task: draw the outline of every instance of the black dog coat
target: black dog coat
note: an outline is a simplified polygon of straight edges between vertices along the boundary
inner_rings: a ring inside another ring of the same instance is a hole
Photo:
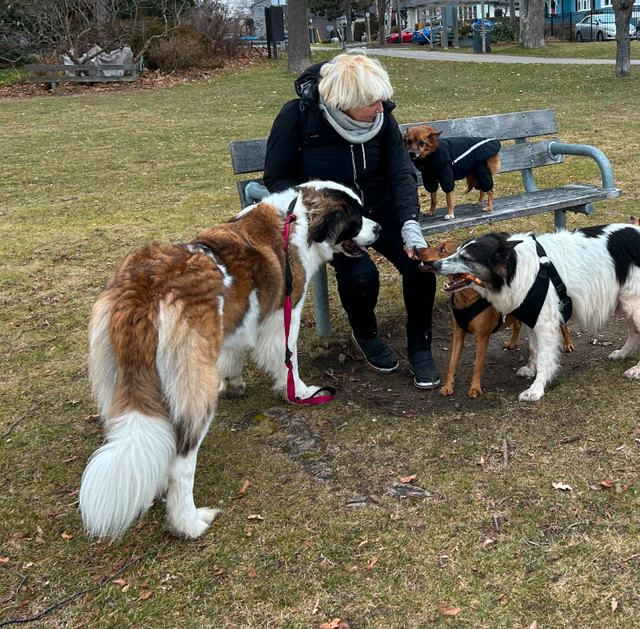
[[[464,178],[473,171],[477,180],[477,188],[485,193],[493,188],[493,179],[492,174],[487,164],[488,159],[499,152],[501,144],[498,140],[464,136],[440,139],[436,150],[425,158],[417,159],[414,164],[422,174],[424,186],[428,192],[436,192],[439,185],[446,194],[454,189],[455,181]]]

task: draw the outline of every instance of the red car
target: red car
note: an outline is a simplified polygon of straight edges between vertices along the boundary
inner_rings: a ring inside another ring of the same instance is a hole
[[[413,35],[414,29],[411,28],[407,28],[402,31],[402,43],[412,42]],[[386,43],[398,43],[399,33],[392,33],[386,37]]]

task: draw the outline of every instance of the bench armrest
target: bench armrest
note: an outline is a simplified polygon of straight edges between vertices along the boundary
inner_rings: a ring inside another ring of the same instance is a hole
[[[612,190],[616,189],[611,165],[605,154],[599,149],[590,145],[574,144],[569,144],[556,141],[551,141],[548,148],[549,154],[552,159],[558,159],[558,155],[577,155],[590,157],[595,160],[600,170],[602,179],[602,188],[605,190]]]

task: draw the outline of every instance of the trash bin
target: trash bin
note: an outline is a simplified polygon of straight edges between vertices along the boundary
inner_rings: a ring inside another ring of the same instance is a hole
[[[482,25],[473,23],[473,53],[482,53]],[[490,25],[485,22],[485,46],[486,52],[490,52],[490,35],[493,29],[493,25]]]

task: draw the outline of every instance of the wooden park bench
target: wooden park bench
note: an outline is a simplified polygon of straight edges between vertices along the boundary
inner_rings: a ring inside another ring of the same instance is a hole
[[[483,212],[473,203],[456,205],[454,219],[445,221],[446,207],[438,209],[432,217],[421,214],[420,219],[423,233],[427,239],[435,234],[542,213],[553,212],[555,228],[566,228],[566,211],[592,214],[594,202],[619,197],[622,191],[615,187],[612,169],[609,160],[601,150],[589,145],[563,143],[553,136],[559,132],[554,109],[546,109],[466,118],[405,124],[400,125],[401,132],[415,125],[428,124],[443,132],[441,137],[460,136],[473,136],[493,138],[502,141],[500,173],[520,171],[524,188],[523,192],[510,196],[495,195],[493,212]],[[586,156],[594,159],[601,173],[601,184],[571,184],[538,190],[534,180],[534,169],[564,163],[564,155]],[[249,173],[258,174],[264,170],[266,139],[231,142],[229,146],[234,173],[240,175]],[[317,332],[319,336],[330,336],[330,326],[326,269],[322,269],[313,279],[313,289]],[[263,182],[259,177],[237,181],[237,185],[241,206],[245,207],[252,202],[245,197],[245,186],[250,181]],[[418,172],[418,183],[422,183]]]
[[[141,70],[141,64],[106,64],[102,65],[84,64],[77,65],[71,64],[58,64],[50,65],[24,65],[25,71],[37,74],[24,77],[27,82],[44,83],[50,84],[51,89],[55,89],[59,83],[96,83],[119,82],[133,82],[138,80]],[[104,71],[122,71],[119,75],[105,74]]]

